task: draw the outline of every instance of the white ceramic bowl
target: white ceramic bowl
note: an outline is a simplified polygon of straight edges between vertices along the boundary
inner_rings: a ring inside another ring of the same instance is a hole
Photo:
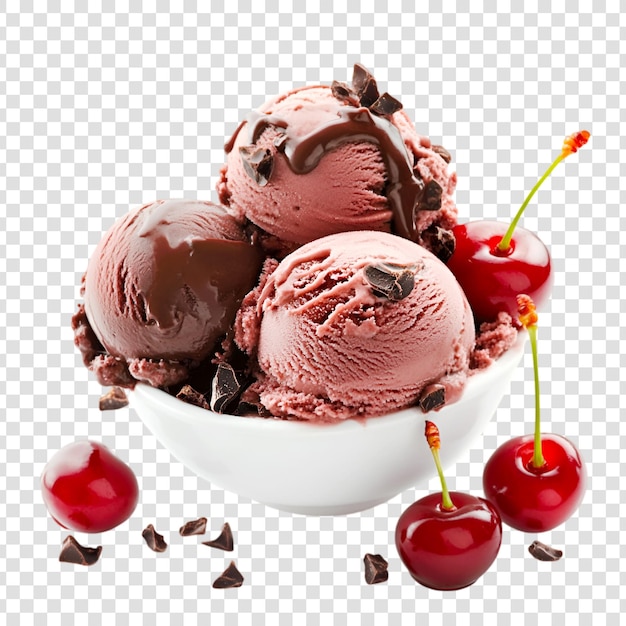
[[[516,344],[493,365],[471,377],[460,401],[424,415],[419,409],[413,408],[382,416],[322,425],[301,422],[217,414],[183,402],[160,390],[141,384],[130,394],[131,404],[148,428],[172,455],[199,476],[225,489],[280,510],[309,515],[339,515],[365,510],[388,500],[409,487],[428,480],[436,475],[435,466],[424,436],[424,423],[427,418],[438,425],[441,435],[441,458],[443,466],[449,466],[474,444],[509,389],[511,378],[523,354],[526,334],[521,332]]]

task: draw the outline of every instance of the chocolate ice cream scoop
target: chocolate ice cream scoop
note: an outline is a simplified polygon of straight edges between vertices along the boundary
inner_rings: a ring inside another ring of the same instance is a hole
[[[137,208],[115,223],[99,244],[90,260],[83,284],[84,305],[74,317],[75,339],[88,366],[95,371],[102,383],[134,386],[136,380],[144,380],[156,386],[174,385],[185,379],[191,369],[211,354],[219,340],[230,327],[243,296],[255,285],[263,256],[247,239],[238,222],[221,207],[208,202],[192,200],[162,200]]]

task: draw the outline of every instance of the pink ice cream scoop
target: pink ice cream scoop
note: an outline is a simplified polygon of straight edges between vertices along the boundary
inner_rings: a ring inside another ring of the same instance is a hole
[[[218,342],[230,329],[242,299],[257,281],[262,259],[260,251],[249,242],[238,222],[221,207],[209,202],[190,200],[165,200],[148,204],[130,212],[116,222],[101,240],[89,262],[82,289],[84,300],[72,320],[76,343],[86,364],[97,376],[101,384],[131,387],[139,380],[161,387],[177,384],[214,351]]]
[[[356,230],[373,230],[391,232],[430,247],[437,228],[450,229],[456,222],[457,210],[452,197],[456,184],[456,175],[447,171],[450,154],[440,146],[431,145],[430,139],[419,136],[399,102],[387,94],[380,95],[374,77],[357,64],[351,86],[336,82],[331,86],[310,86],[296,89],[268,101],[242,123],[226,146],[227,158],[218,187],[220,200],[237,219],[247,219],[261,229],[261,239],[270,250],[289,251],[302,244],[333,233]]]
[[[370,230],[331,235],[304,245],[278,263],[266,263],[265,273],[258,287],[245,298],[236,321],[236,340],[242,349],[257,357],[259,372],[251,391],[258,394],[261,404],[274,416],[324,421],[382,414],[419,403],[424,410],[435,409],[458,398],[464,386],[475,336],[473,316],[465,295],[449,270],[434,255],[415,243],[389,234]]]

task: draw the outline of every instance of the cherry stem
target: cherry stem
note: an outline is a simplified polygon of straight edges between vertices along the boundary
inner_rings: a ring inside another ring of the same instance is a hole
[[[530,340],[533,362],[535,398],[535,420],[534,443],[534,451],[532,463],[534,468],[541,468],[545,463],[542,451],[541,429],[540,422],[540,393],[538,367],[537,334],[537,327],[534,323],[526,327]]]
[[[558,164],[568,155],[562,152],[548,168],[543,175],[531,190],[518,211],[505,234],[497,246],[498,251],[502,252],[506,252],[509,250],[514,231],[524,211],[537,191],[543,183],[549,176]]]
[[[439,431],[437,427],[433,422],[426,420],[425,424],[425,433],[429,447],[433,456],[439,477],[442,489],[442,509],[450,511],[456,510],[456,507],[452,501],[449,492],[443,472],[439,456],[440,440]]]

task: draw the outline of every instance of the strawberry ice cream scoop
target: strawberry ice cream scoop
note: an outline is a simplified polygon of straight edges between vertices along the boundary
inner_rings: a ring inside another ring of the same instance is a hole
[[[334,234],[307,244],[287,256],[279,265],[268,263],[259,287],[246,297],[236,320],[236,340],[242,349],[257,357],[259,372],[251,391],[257,393],[261,403],[274,416],[326,421],[362,416],[372,416],[418,404],[425,410],[436,409],[459,398],[467,377],[470,353],[475,339],[473,315],[464,294],[452,274],[435,256],[417,244],[390,234],[370,231]]]
[[[375,230],[394,233],[428,246],[433,232],[423,235],[427,229],[438,227],[449,229],[455,225],[457,212],[453,197],[457,176],[446,169],[451,156],[440,146],[431,145],[430,139],[419,135],[399,102],[387,94],[380,94],[373,77],[362,66],[356,66],[351,87],[340,82],[329,86],[308,86],[293,90],[269,100],[242,123],[226,146],[227,158],[218,187],[221,202],[239,219],[248,219],[259,228],[266,247],[283,252],[323,236],[351,230]]]
[[[242,299],[256,282],[262,259],[259,250],[250,243],[236,220],[217,204],[195,200],[162,200],[134,209],[117,221],[100,242],[90,260],[83,282],[84,301],[72,320],[76,343],[86,364],[96,375],[101,384],[133,387],[138,380],[160,387],[166,387],[180,382],[205,359],[211,356],[218,342],[230,328]]]

